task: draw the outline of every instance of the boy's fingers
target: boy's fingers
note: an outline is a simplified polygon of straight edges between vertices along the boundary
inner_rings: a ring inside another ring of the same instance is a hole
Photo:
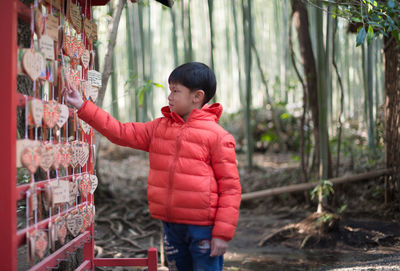
[[[225,247],[216,245],[212,243],[211,248],[210,257],[214,257],[223,255],[226,251],[226,248]]]
[[[61,93],[64,97],[66,93],[66,91],[67,91],[65,87],[61,90],[63,91]]]
[[[65,93],[70,94],[72,94],[74,90],[69,81],[66,79],[65,81],[65,85],[62,91],[62,94],[65,95]]]
[[[71,90],[66,87],[65,86],[62,90],[62,95],[65,96],[66,96],[68,93],[69,95]]]
[[[218,252],[216,246],[212,246],[211,249],[210,257],[220,256],[218,254]]]
[[[215,251],[211,253],[210,252],[210,257],[215,257],[219,256],[223,254],[222,252]]]
[[[72,86],[68,80],[66,80],[66,84],[65,82],[67,88],[69,89],[67,90],[71,90],[72,88]]]
[[[215,247],[212,243],[211,246],[210,257],[214,257],[215,249]]]
[[[73,88],[68,78],[66,77],[65,76],[65,80],[64,80],[66,88],[69,90],[73,89]]]

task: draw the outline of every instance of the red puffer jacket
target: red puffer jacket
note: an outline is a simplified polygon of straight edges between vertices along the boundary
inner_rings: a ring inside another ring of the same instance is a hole
[[[148,189],[147,193],[150,212],[153,217],[168,222],[198,225],[214,225],[212,236],[228,241],[232,239],[237,224],[241,194],[241,189],[237,167],[234,138],[217,123],[222,111],[221,104],[206,105],[201,109],[194,109],[186,122],[177,114],[170,111],[168,106],[162,108],[163,117],[154,120],[146,123],[121,123],[91,102],[87,100],[78,112],[78,116],[114,143],[120,145],[142,150],[149,152],[150,168],[148,179]]]

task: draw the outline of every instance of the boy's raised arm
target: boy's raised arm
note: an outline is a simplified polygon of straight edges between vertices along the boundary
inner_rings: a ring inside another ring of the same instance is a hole
[[[236,159],[235,146],[235,142],[233,136],[227,133],[217,144],[212,154],[212,164],[217,181],[219,198],[218,203],[218,209],[216,215],[215,222],[212,234],[212,238],[219,238],[229,242],[233,238],[237,223],[239,214],[239,210],[241,198],[241,188]]]
[[[78,90],[74,89],[67,79],[65,77],[65,85],[62,91],[66,101],[78,110],[78,117],[87,123],[100,133],[108,138],[113,143],[123,146],[128,146],[137,149],[148,151],[152,132],[154,125],[158,120],[151,121],[146,123],[122,123],[114,118],[108,113],[100,108],[92,102],[87,100],[84,103],[82,96]]]
[[[157,120],[144,123],[136,122],[126,123],[122,123],[100,108],[92,102],[87,100],[85,101],[77,112],[79,117],[93,127],[93,128],[106,137],[113,143],[123,146],[127,146],[145,151],[149,151],[149,146],[154,124]]]

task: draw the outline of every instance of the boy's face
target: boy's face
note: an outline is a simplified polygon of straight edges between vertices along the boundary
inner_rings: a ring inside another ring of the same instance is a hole
[[[169,105],[171,112],[174,112],[182,116],[188,115],[193,110],[193,106],[196,101],[196,92],[191,92],[190,89],[178,83],[171,83],[170,85],[169,83],[170,93],[168,97]]]

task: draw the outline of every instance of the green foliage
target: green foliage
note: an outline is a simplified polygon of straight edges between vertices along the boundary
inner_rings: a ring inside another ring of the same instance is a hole
[[[139,5],[144,6],[142,7],[146,7],[150,6],[150,1],[148,0],[138,0],[137,3]]]
[[[272,130],[268,130],[268,131],[262,134],[261,137],[261,142],[267,142],[269,143],[278,142],[278,138],[279,139],[275,132]]]
[[[133,83],[134,82],[138,79],[138,75],[136,72],[136,74],[129,76],[128,80],[125,81],[124,88],[130,88],[130,87]]]
[[[258,108],[252,110],[251,115],[254,122],[253,137],[255,141],[255,147],[254,151],[259,152],[273,151],[274,152],[282,152],[287,151],[296,152],[299,150],[300,140],[300,119],[296,113],[289,112],[284,103],[273,104],[272,108]],[[244,146],[244,132],[243,111],[239,110],[234,113],[223,113],[219,122],[219,123],[232,134],[233,134],[236,140],[236,147],[238,151],[242,151]],[[308,153],[312,148],[311,144],[306,144],[305,148]],[[280,135],[277,134],[276,122],[277,121],[280,127]],[[276,115],[276,121],[274,119],[272,112],[273,109]]]
[[[137,86],[139,87],[134,88],[134,90],[136,94],[139,101],[139,106],[142,106],[144,101],[145,93],[151,90],[151,87],[154,86],[158,88],[164,89],[164,86],[151,80],[149,80],[141,84],[138,81],[138,74],[134,74],[129,77],[128,80],[126,80],[124,84],[125,92],[127,93],[131,92],[133,88],[131,87],[135,84],[139,85]]]
[[[311,199],[313,200],[320,194],[322,194],[323,197],[327,197],[332,194],[334,193],[333,185],[332,182],[331,182],[327,180],[321,180],[317,186],[310,192],[311,194]]]
[[[336,214],[332,213],[325,213],[315,221],[317,225],[323,224],[323,225],[331,222],[338,219],[338,217]],[[339,208],[337,212],[339,215],[343,213],[347,208],[347,207],[346,203]]]
[[[356,39],[356,46],[362,45],[364,42],[366,36],[366,32],[364,27],[360,27],[357,34]]]
[[[365,40],[366,36],[369,43],[374,37],[374,31],[372,26],[370,24],[368,27],[368,34],[366,31],[364,26],[361,26],[358,28],[358,32],[356,38],[356,46],[359,46],[363,44]]]
[[[17,168],[17,183],[18,185],[25,184],[29,183],[30,179],[30,175],[27,169],[25,168]]]
[[[335,215],[332,213],[326,213],[324,214],[316,220],[316,224],[325,224],[329,222],[334,220],[335,219]]]
[[[374,38],[375,36],[382,35],[386,37],[393,36],[400,46],[400,40],[399,36],[400,30],[400,5],[399,1],[390,0],[386,1],[364,0],[345,0],[329,1],[315,0],[333,6],[333,11],[334,17],[338,16],[344,18],[353,23],[362,24],[358,29],[356,40],[356,45],[358,46],[364,43],[366,36],[368,42]]]
[[[145,93],[150,90],[151,90],[151,86],[154,86],[160,88],[165,88],[160,84],[156,83],[151,80],[148,80],[146,83],[138,87],[137,90],[139,102],[139,106],[142,106],[144,101]]]
[[[288,119],[292,117],[293,117],[290,113],[286,112],[282,114],[281,114],[280,118],[283,120]]]
[[[300,160],[300,156],[298,155],[292,155],[291,157],[294,161],[299,162]]]
[[[348,204],[344,204],[338,209],[338,213],[341,214],[346,210],[348,206],[346,205]]]

